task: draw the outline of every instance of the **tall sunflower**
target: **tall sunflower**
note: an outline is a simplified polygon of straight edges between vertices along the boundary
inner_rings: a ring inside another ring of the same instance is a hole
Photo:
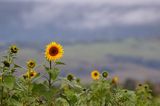
[[[91,73],[91,75],[92,79],[97,80],[100,78],[100,74],[99,71],[95,70],[94,69]]]
[[[49,61],[55,61],[61,58],[62,58],[62,57],[64,53],[63,47],[59,44],[55,42],[52,42],[46,46],[45,55],[46,59]]]

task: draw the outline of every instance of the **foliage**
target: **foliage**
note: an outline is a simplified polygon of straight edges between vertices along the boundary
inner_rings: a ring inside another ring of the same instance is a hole
[[[97,71],[98,74],[92,74],[93,82],[87,87],[82,85],[79,78],[76,78],[73,74],[69,74],[64,78],[60,77],[60,71],[61,71],[58,67],[66,64],[60,61],[48,61],[48,65],[44,64],[44,74],[37,73],[35,70],[36,62],[32,60],[29,60],[26,65],[26,68],[21,67],[14,62],[19,49],[14,45],[9,48],[7,55],[3,57],[2,63],[0,67],[0,106],[156,106],[160,105],[157,101],[154,100],[151,94],[152,92],[147,84],[139,84],[134,92],[133,91],[121,88],[118,84],[118,78],[114,77],[111,79],[108,78],[108,72],[104,72],[101,74]],[[20,68],[24,70],[26,73],[20,76],[14,75]],[[46,80],[42,80],[44,76]]]

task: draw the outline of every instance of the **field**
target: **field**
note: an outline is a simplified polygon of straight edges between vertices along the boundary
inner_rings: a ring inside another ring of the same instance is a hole
[[[160,73],[158,70],[159,67],[154,67],[147,64],[147,62],[141,62],[138,58],[144,59],[146,61],[155,61],[159,61],[158,54],[160,51],[159,47],[156,46],[158,42],[151,43],[147,42],[146,44],[142,41],[138,41],[134,39],[130,39],[123,41],[102,43],[86,44],[68,45],[63,48],[59,43],[53,42],[47,45],[43,52],[38,51],[37,49],[33,49],[25,48],[20,49],[15,45],[10,46],[7,51],[2,52],[0,71],[1,71],[0,78],[0,92],[1,106],[93,106],[93,104],[96,106],[156,106],[160,105],[159,101],[159,97],[153,97],[152,85],[149,83],[137,83],[136,87],[137,88],[133,90],[125,89],[119,84],[127,78],[139,78],[140,81],[148,79],[151,81],[159,81],[154,79],[160,75]],[[63,57],[62,61],[60,59]]]

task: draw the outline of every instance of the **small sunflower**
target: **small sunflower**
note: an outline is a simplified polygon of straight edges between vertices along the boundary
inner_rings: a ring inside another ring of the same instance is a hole
[[[34,68],[36,66],[36,62],[33,60],[29,60],[27,63],[27,67],[30,68]]]
[[[64,51],[63,52],[63,47],[59,44],[55,42],[52,42],[46,46],[45,56],[48,61],[55,61],[61,58],[62,58]]]
[[[119,79],[116,75],[115,77],[112,78],[112,82],[113,84],[117,84]]]
[[[99,71],[95,70],[94,69],[91,73],[91,75],[92,79],[97,80],[100,78],[100,74]]]
[[[74,77],[72,74],[68,74],[70,75],[67,75],[67,79],[70,81],[71,81],[75,78]]]
[[[35,77],[37,74],[37,72],[33,71],[31,71],[29,75],[31,76],[29,77]]]
[[[10,48],[10,52],[16,54],[18,51],[19,50],[16,45],[11,45]]]
[[[23,75],[24,79],[29,78],[29,79],[34,77],[37,76],[37,72],[33,70],[29,71],[27,71],[27,73]]]
[[[106,78],[108,77],[108,72],[104,71],[102,74],[103,77]]]

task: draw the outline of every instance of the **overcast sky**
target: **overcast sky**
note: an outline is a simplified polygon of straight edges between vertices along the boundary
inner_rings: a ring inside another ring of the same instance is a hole
[[[52,38],[59,39],[64,37],[61,35],[68,35],[66,36],[72,35],[69,37],[75,36],[75,38],[90,36],[91,32],[98,33],[94,36],[100,35],[101,37],[106,36],[108,33],[112,35],[112,34],[116,35],[115,32],[125,34],[129,34],[134,35],[133,31],[134,32],[142,34],[142,35],[147,33],[152,34],[159,35],[160,33],[159,29],[160,23],[160,0],[22,0],[6,0],[0,0],[0,37],[1,37],[0,41],[15,40],[19,39],[21,40],[25,40],[29,37],[36,39],[39,34],[39,39],[48,39]],[[138,31],[136,32],[135,28],[141,29],[143,31]],[[129,28],[128,32],[124,29]],[[86,32],[86,36],[84,33],[81,32]],[[55,37],[51,36],[52,33]],[[127,33],[123,33],[126,31]],[[81,33],[83,34],[76,34]]]

